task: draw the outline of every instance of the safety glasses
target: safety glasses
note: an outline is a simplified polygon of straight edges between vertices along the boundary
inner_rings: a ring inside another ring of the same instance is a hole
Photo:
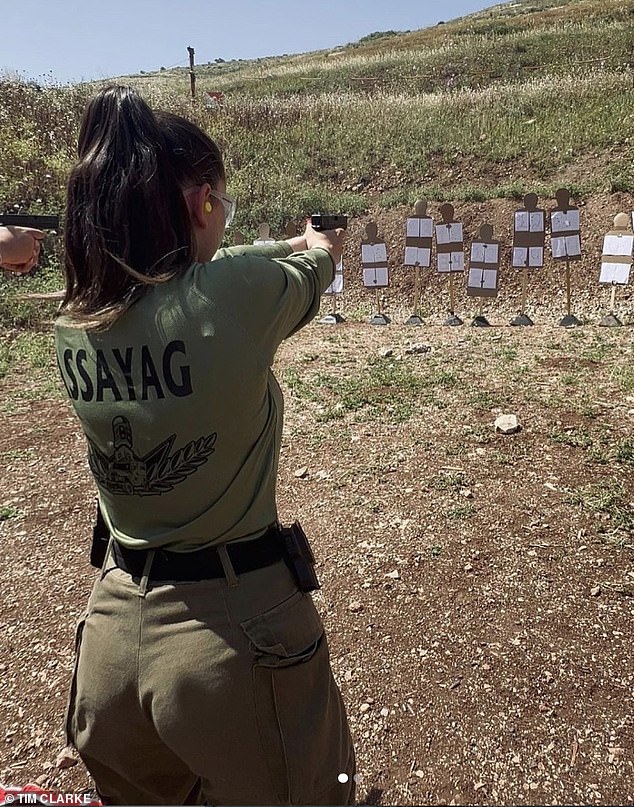
[[[209,192],[211,196],[217,199],[222,203],[225,215],[225,227],[229,226],[233,220],[235,215],[237,204],[236,198],[211,189]]]

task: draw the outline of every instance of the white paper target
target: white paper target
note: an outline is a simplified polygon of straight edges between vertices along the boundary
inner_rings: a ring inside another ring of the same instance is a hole
[[[569,231],[578,231],[580,227],[580,215],[578,209],[572,209],[565,212],[561,211],[554,211],[551,216],[551,231],[554,233],[559,233]]]
[[[405,246],[405,253],[404,266],[414,266],[429,267],[431,263],[431,250],[426,248],[414,247]]]
[[[343,265],[343,259],[341,259],[335,268],[335,274],[332,282],[324,292],[324,295],[338,295],[343,293],[344,286]]]
[[[609,234],[605,236],[603,246],[603,255],[614,256],[632,256],[634,244],[634,235],[625,234],[621,235],[615,234]]]
[[[545,220],[543,211],[516,211],[514,221],[515,232],[545,232]]]
[[[436,225],[436,239],[438,244],[461,243],[463,240],[463,231],[462,224],[458,222],[456,222],[449,224],[440,224]]]
[[[552,236],[551,240],[552,254],[554,258],[560,258],[579,257],[581,253],[580,235],[573,235],[571,236]]]
[[[464,256],[463,252],[453,252],[449,253],[437,253],[437,266],[438,272],[443,272],[447,273],[454,272],[464,272]]]
[[[599,284],[608,284],[627,285],[629,282],[631,268],[631,264],[618,263],[606,261],[602,261],[601,266]]]
[[[433,219],[429,217],[420,218],[416,217],[414,218],[408,218],[406,226],[406,237],[412,237],[429,238],[433,237]]]
[[[377,268],[365,268],[363,271],[363,284],[365,287],[372,288],[385,287],[389,285],[389,276],[387,267],[381,267]]]
[[[544,251],[543,247],[514,247],[512,255],[512,265],[514,268],[535,267],[542,267],[544,264]]]
[[[485,243],[479,242],[473,242],[471,246],[471,251],[470,256],[471,262],[480,263],[498,264],[499,246],[498,244]]]
[[[361,254],[362,263],[387,263],[387,250],[385,242],[373,244],[362,244],[362,256]]]
[[[480,289],[495,290],[497,282],[497,269],[470,269],[468,277],[468,287],[474,289]]]

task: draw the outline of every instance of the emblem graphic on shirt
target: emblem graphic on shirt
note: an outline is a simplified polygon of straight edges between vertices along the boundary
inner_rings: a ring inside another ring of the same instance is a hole
[[[142,457],[134,452],[132,430],[129,420],[121,415],[112,419],[113,441],[113,454],[107,457],[89,438],[89,464],[97,483],[111,493],[143,496],[150,495],[158,495],[171,491],[174,487],[196,471],[214,451],[217,433],[206,436],[202,436],[170,454],[176,437],[174,433]]]

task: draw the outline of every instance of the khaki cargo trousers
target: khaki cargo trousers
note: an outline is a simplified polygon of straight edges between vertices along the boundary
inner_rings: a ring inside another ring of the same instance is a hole
[[[135,580],[108,559],[89,599],[86,617],[78,624],[75,668],[67,713],[68,742],[77,748],[105,804],[318,805],[340,805],[354,803],[354,753],[343,703],[330,669],[328,649],[322,623],[310,596],[300,592],[283,561],[236,577],[225,565],[226,578],[198,582],[156,583]]]

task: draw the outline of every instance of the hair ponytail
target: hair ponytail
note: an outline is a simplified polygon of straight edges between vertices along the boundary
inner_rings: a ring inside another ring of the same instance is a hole
[[[78,145],[79,160],[69,177],[65,233],[66,294],[62,306],[62,313],[83,327],[107,327],[152,284],[163,282],[193,261],[195,250],[188,210],[182,192],[184,173],[174,158],[174,142],[169,142],[156,116],[135,89],[113,85],[101,91],[90,102],[81,121]],[[198,128],[183,120],[184,125],[198,131],[213,151],[213,160],[220,159],[220,170],[215,178],[225,177],[218,149]],[[193,169],[197,179],[201,171]]]

